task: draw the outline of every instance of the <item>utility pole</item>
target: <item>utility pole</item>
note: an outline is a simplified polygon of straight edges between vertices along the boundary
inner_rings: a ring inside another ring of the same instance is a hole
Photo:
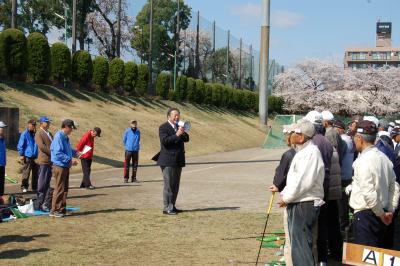
[[[117,24],[117,32],[116,49],[117,57],[120,57],[121,53],[120,54],[121,38],[121,0],[119,0],[118,3],[118,7]]]
[[[17,27],[17,0],[12,0],[12,13],[11,28],[12,28],[16,29]]]
[[[77,0],[73,0],[73,9],[72,26],[72,53],[73,55],[76,51],[76,32],[77,8]]]
[[[150,32],[149,43],[149,57],[148,61],[149,67],[148,65],[149,71],[149,78],[148,91],[150,95],[153,95],[153,84],[152,86],[153,76],[152,56],[153,44],[153,0],[149,0],[150,2],[150,17],[149,28]]]
[[[262,13],[263,11],[261,30],[261,40],[260,63],[260,69],[259,92],[259,109],[260,127],[266,127],[268,120],[268,94],[269,56],[269,50],[270,28],[270,0],[263,0]]]

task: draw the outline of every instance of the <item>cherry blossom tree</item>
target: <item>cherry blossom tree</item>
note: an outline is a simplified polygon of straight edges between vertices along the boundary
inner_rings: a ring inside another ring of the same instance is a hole
[[[114,0],[96,0],[94,7],[94,12],[88,14],[87,19],[87,23],[89,26],[90,32],[93,36],[95,40],[95,43],[100,54],[106,56],[110,59],[117,57],[117,22],[118,6]],[[128,50],[130,47],[130,41],[133,37],[132,26],[133,28],[133,18],[127,15],[128,7],[128,0],[122,0],[121,17],[121,51]]]
[[[328,109],[335,113],[342,114],[360,114],[369,113],[377,115],[388,115],[396,113],[399,107],[400,79],[400,68],[372,68],[353,70],[355,69],[343,69],[332,63],[314,59],[309,59],[300,63],[294,68],[290,69],[286,72],[280,74],[275,77],[273,93],[285,99],[285,111],[296,113],[303,113],[313,109],[322,110]]]

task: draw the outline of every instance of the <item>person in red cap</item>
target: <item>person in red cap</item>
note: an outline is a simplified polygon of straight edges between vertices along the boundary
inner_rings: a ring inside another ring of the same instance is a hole
[[[80,187],[82,188],[91,189],[95,189],[95,186],[92,185],[90,178],[91,169],[93,153],[94,151],[94,140],[96,137],[100,137],[101,133],[101,129],[99,127],[95,127],[91,130],[87,131],[81,139],[76,148],[77,152],[81,153],[81,154],[80,158],[82,167],[83,177]]]

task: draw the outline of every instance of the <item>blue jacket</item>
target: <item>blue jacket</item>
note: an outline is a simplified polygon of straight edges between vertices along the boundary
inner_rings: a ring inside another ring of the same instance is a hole
[[[140,136],[141,134],[139,129],[138,128],[135,132],[130,128],[129,128],[124,132],[123,139],[123,143],[126,151],[139,151],[140,149]]]
[[[38,152],[38,148],[35,141],[34,137],[35,135],[30,133],[27,128],[26,130],[25,130],[21,133],[17,147],[18,152],[20,156],[23,156],[31,158],[37,158]]]
[[[69,139],[61,129],[60,131],[59,131],[55,134],[54,138],[50,147],[51,155],[51,160],[54,165],[65,168],[69,168],[72,158],[76,153],[76,151],[72,149],[70,143]]]
[[[6,166],[6,145],[5,140],[4,138],[0,138],[0,166]]]

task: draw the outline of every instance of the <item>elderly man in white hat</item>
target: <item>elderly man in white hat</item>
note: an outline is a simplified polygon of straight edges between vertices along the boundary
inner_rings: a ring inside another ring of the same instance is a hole
[[[291,165],[291,163],[296,153],[295,146],[296,145],[292,144],[291,138],[295,130],[295,123],[290,125],[284,125],[283,130],[286,140],[287,146],[291,148],[285,152],[282,156],[279,164],[276,169],[274,178],[273,183],[268,189],[272,192],[281,192],[285,188],[287,179],[287,175]],[[293,265],[291,255],[291,247],[290,240],[287,223],[287,212],[285,208],[283,211],[284,212],[283,219],[285,234],[285,243],[284,252],[285,262],[287,266]]]
[[[294,133],[291,139],[292,143],[296,145],[297,152],[292,161],[287,177],[286,185],[281,194],[281,200],[278,205],[281,207],[287,207],[288,221],[288,228],[291,244],[291,253],[294,266],[314,265],[313,244],[313,231],[318,219],[319,208],[323,203],[324,191],[323,187],[324,177],[324,163],[320,152],[317,146],[313,143],[312,139],[315,133],[314,125],[310,122],[305,120],[301,120],[296,124]]]

